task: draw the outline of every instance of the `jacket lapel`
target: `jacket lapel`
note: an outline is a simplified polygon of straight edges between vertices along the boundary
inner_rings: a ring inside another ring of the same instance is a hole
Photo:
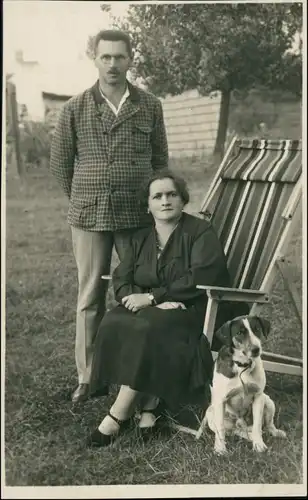
[[[118,116],[115,116],[113,112],[108,105],[102,95],[99,88],[99,81],[97,81],[91,89],[92,93],[95,103],[96,107],[96,111],[101,120],[105,130],[109,130],[113,129],[125,121],[130,118],[140,110],[140,95],[136,87],[127,82],[130,94],[122,106]]]
[[[127,81],[128,88],[130,94],[122,106],[119,113],[115,118],[112,128],[116,127],[137,113],[140,109],[140,95],[137,89],[131,84]]]
[[[95,113],[99,118],[102,124],[103,131],[108,132],[111,128],[115,119],[115,115],[114,114],[105,100],[102,96],[99,87],[99,81],[97,81],[91,89],[92,95],[94,99],[95,107]]]
[[[101,104],[100,104],[98,108],[98,115],[102,123],[104,132],[105,131],[110,131],[113,126],[116,117],[115,116],[113,112],[110,108],[108,104],[105,102]]]

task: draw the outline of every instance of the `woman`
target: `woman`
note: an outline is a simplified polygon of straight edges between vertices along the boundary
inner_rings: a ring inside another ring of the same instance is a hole
[[[136,231],[124,259],[113,272],[113,283],[115,298],[119,305],[105,315],[98,330],[94,352],[91,386],[91,392],[99,391],[100,387],[113,383],[121,386],[117,397],[108,414],[91,436],[88,444],[92,446],[104,446],[109,444],[127,424],[142,396],[143,402],[139,426],[145,433],[154,428],[157,420],[157,408],[159,400],[174,407],[184,399],[189,392],[210,383],[213,364],[209,343],[202,332],[207,297],[203,290],[196,289],[196,284],[230,286],[225,257],[217,236],[209,222],[183,212],[183,208],[189,202],[189,195],[184,181],[169,171],[159,171],[148,180],[143,191],[142,204],[147,206],[153,218],[153,225]]]

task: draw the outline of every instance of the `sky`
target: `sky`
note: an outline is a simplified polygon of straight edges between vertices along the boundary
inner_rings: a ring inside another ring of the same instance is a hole
[[[23,49],[25,59],[36,60],[48,68],[63,63],[76,60],[79,54],[84,54],[86,48],[88,36],[96,34],[100,29],[109,28],[109,16],[100,10],[100,1],[80,1],[30,0],[4,0],[3,5],[4,29],[4,60],[5,68],[9,71],[14,68],[14,59],[16,50]],[[104,2],[112,4],[112,12],[118,17],[123,17],[128,8],[129,2]]]
[[[4,27],[4,74],[13,73],[15,81],[18,86],[19,95],[34,92],[36,87],[48,92],[66,95],[73,95],[88,87],[97,77],[97,70],[94,65],[85,54],[88,37],[95,34],[100,30],[110,27],[110,19],[109,14],[101,11],[100,6],[103,0],[91,1],[23,0],[4,0],[3,5]],[[16,64],[15,55],[17,50],[22,50],[26,61],[37,61],[40,66],[30,74],[25,74],[26,69]],[[127,1],[105,2],[111,5],[113,14],[117,17],[124,18],[130,4],[128,0]],[[83,60],[79,60],[82,54]]]
[[[78,59],[79,55],[85,53],[88,36],[96,34],[100,29],[109,28],[109,15],[100,10],[101,1],[69,1],[47,0],[4,0],[3,4],[4,26],[4,62],[7,72],[13,70],[16,50],[22,49],[25,57],[40,62],[47,70]],[[120,1],[115,2],[105,2],[111,4],[113,14],[118,17],[124,17],[130,2]]]

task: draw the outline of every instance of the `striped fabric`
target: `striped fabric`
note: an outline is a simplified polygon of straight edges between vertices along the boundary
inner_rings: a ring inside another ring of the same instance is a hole
[[[301,172],[302,154],[301,141],[289,140],[256,140],[242,139],[236,141],[234,154],[231,158],[223,172],[222,178],[227,179],[238,179],[259,181],[280,182],[288,182],[293,183],[297,181]]]
[[[243,146],[227,166],[228,175],[223,174],[218,198],[212,213],[211,219],[224,248],[232,281],[232,287],[250,289],[260,289],[264,277],[281,237],[288,220],[282,215],[293,191],[295,184],[301,173],[301,168],[299,142],[293,141],[280,141],[278,145],[282,148],[274,150],[272,141],[270,151],[261,147],[263,141],[250,141],[254,149],[249,149],[248,141],[239,141]],[[287,154],[280,167],[275,169],[283,154]],[[265,177],[266,181],[261,182],[260,177]],[[231,165],[235,170],[235,175],[231,169]]]

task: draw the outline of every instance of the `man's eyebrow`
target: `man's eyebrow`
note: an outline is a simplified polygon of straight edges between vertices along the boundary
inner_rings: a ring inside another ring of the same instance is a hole
[[[99,55],[101,56],[99,57],[106,57],[106,56],[110,57],[114,56],[112,57],[122,57],[122,56],[124,57],[125,55],[121,53],[111,54],[107,53],[103,53]]]

